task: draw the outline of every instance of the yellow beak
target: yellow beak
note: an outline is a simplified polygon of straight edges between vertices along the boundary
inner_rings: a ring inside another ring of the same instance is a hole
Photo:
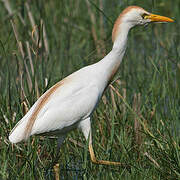
[[[167,17],[154,14],[149,14],[151,15],[147,15],[146,14],[145,19],[150,19],[152,23],[153,22],[174,22],[174,20],[170,18]]]

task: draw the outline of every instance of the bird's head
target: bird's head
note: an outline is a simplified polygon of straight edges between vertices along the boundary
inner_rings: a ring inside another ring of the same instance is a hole
[[[123,27],[128,29],[128,30],[135,26],[140,25],[146,25],[150,23],[157,22],[173,22],[173,20],[167,17],[153,14],[148,12],[142,8],[137,6],[130,6],[123,10],[123,11],[119,16],[116,21],[113,28],[112,37],[113,43],[119,33],[122,26],[125,26]]]

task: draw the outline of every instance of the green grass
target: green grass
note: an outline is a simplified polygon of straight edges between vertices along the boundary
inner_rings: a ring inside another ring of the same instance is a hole
[[[179,33],[180,25],[178,21],[180,17],[180,0],[166,1],[161,0],[143,1],[138,0],[126,1],[112,1],[104,0],[91,2],[89,10],[86,1],[81,0],[73,1],[68,0],[56,1],[30,1],[29,8],[36,25],[35,29],[40,39],[35,41],[36,34],[31,34],[33,30],[25,3],[27,1],[10,1],[13,15],[8,14],[5,5],[1,0],[0,13],[0,126],[0,179],[53,179],[54,175],[53,170],[48,168],[56,154],[56,140],[39,137],[31,137],[28,141],[12,146],[8,140],[8,134],[17,122],[22,118],[25,111],[25,106],[31,107],[38,97],[54,84],[69,74],[82,67],[97,62],[112,48],[111,37],[112,24],[122,10],[129,5],[139,5],[149,11],[176,19],[176,23],[151,25],[147,28],[141,27],[136,28],[130,31],[127,51],[113,85],[115,91],[109,86],[92,119],[93,144],[97,159],[116,161],[129,164],[130,168],[96,165],[91,163],[87,145],[81,132],[77,131],[69,133],[64,144],[61,149],[60,166],[60,173],[61,179],[131,179],[135,180],[148,179],[180,179],[180,70],[180,37]],[[30,47],[31,61],[28,52],[28,42]],[[20,21],[19,14],[26,24]],[[13,29],[12,24],[16,27],[16,34]],[[23,53],[18,49],[21,44]],[[95,23],[90,17],[95,16]],[[14,36],[18,34],[18,42]],[[47,36],[42,36],[45,31]]]

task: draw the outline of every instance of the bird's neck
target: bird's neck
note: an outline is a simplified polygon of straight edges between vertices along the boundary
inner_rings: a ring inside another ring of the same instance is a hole
[[[131,27],[126,24],[123,24],[123,23],[119,25],[119,30],[116,38],[115,38],[112,50],[113,51],[119,54],[120,56],[124,51],[125,53],[126,47],[128,34]]]
[[[98,63],[101,65],[102,72],[103,72],[102,74],[106,80],[107,83],[111,83],[110,82],[118,70],[125,52],[127,43],[127,39],[128,33],[130,28],[122,25],[123,26],[119,27],[119,31],[117,36],[114,42],[112,50]]]

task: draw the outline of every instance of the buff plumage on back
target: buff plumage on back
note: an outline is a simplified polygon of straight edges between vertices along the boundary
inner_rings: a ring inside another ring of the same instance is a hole
[[[38,114],[43,107],[46,103],[50,97],[56,90],[57,89],[63,84],[63,81],[61,81],[59,82],[49,89],[40,100],[32,114],[28,121],[28,122],[25,129],[24,134],[25,140],[27,140],[30,135],[31,131],[32,131],[32,128],[36,119],[38,115]]]
[[[22,125],[18,123],[13,129],[11,132],[10,137],[11,138],[9,138],[12,143],[16,143],[23,140],[27,140],[28,138],[31,134],[32,129],[35,122],[37,118],[39,113],[41,110],[49,100],[52,94],[66,82],[66,83],[68,82],[68,78],[66,78],[57,83],[53,86],[41,96],[35,108],[31,113],[28,119],[27,123],[25,123],[24,132],[18,132],[19,133],[23,133],[23,134],[19,140],[19,136],[18,139],[15,134],[17,133],[13,134],[16,130],[17,126]]]
[[[135,8],[138,9],[140,9],[145,10],[143,8],[136,6],[131,6],[127,7],[126,9],[124,9],[115,22],[112,32],[112,41],[114,44],[114,40],[115,42],[117,35],[118,37],[119,31],[119,25],[121,24],[123,16],[130,11]]]

